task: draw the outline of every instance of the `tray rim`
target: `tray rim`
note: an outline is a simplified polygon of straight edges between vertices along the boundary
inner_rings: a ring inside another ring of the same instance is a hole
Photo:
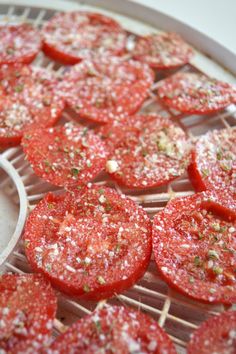
[[[21,233],[22,233],[27,215],[28,204],[27,197],[24,185],[22,180],[20,176],[16,170],[13,165],[6,159],[4,153],[0,155],[0,168],[4,170],[9,177],[10,177],[12,182],[13,182],[18,194],[19,200],[19,210],[18,217],[13,235],[11,237],[7,245],[3,250],[0,255],[0,270],[7,260],[11,255],[18,243]]]

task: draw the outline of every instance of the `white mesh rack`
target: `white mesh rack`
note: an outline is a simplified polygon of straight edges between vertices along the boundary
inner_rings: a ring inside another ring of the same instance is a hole
[[[20,147],[5,150],[0,156],[0,212],[4,217],[5,222],[0,231],[0,268],[3,272],[8,271],[19,273],[31,271],[26,259],[20,237],[27,214],[44,195],[48,191],[56,188],[36,177],[25,159]],[[191,333],[207,318],[224,310],[224,306],[208,305],[193,301],[171,290],[159,276],[153,258],[148,269],[142,279],[130,289],[112,298],[109,302],[132,306],[150,314],[167,332],[174,342],[179,353],[185,353],[185,348]],[[108,11],[100,8],[96,8],[74,1],[53,1],[52,5],[40,0],[40,7],[32,1],[16,1],[14,6],[0,1],[0,21],[5,22],[29,21],[38,27],[59,10],[69,10],[85,8],[107,13],[119,20],[125,27],[135,33],[147,33],[155,29],[147,24],[152,22],[153,14],[149,16],[147,10],[144,14],[146,24]],[[164,207],[170,198],[190,195],[194,192],[186,174],[171,183],[167,186],[143,192],[125,189],[121,190],[136,202],[142,205],[151,218]],[[236,106],[231,106],[219,114],[215,114],[210,117],[200,116],[183,117],[178,121],[191,138],[204,134],[207,130],[224,128],[231,129],[236,125]],[[76,301],[58,293],[59,303],[59,309],[54,325],[56,333],[63,332],[67,326],[77,319],[91,312],[98,304],[81,300]],[[196,56],[191,64],[181,69],[191,71],[203,71],[235,83],[234,76],[225,70],[216,63],[217,57],[213,61],[197,51]],[[149,97],[143,105],[142,110],[159,112],[163,114],[172,116],[176,113],[167,111],[156,102],[155,91],[158,85],[158,80],[153,86]],[[33,65],[47,67],[61,72],[64,68],[46,58],[40,52]],[[103,175],[96,183],[110,185],[120,192],[120,188],[110,180],[107,176]],[[103,5],[112,8],[117,8],[113,1],[102,1]],[[129,1],[123,1],[123,12],[130,12]],[[156,23],[163,23],[163,17],[157,12]],[[184,34],[185,25],[179,24],[179,31]],[[210,38],[201,38],[202,48]],[[168,22],[172,28],[176,26],[176,22]],[[69,120],[68,113],[64,113],[64,119]],[[95,1],[85,1],[85,3],[95,3]],[[136,12],[141,17],[139,7]],[[215,52],[216,44],[211,52]]]

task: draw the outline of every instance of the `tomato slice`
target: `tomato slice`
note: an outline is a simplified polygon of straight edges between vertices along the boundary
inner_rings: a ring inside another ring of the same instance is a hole
[[[210,190],[214,189],[219,191],[227,189],[236,197],[236,148],[235,144],[236,138],[236,129],[224,129],[219,131],[215,130],[206,134],[198,139],[192,154],[192,161],[188,168],[189,177],[195,189],[198,191],[209,189]]]
[[[81,191],[76,190],[60,196],[49,194],[39,203],[30,215],[26,225],[24,237],[26,244],[26,255],[33,269],[41,272],[58,288],[63,292],[73,296],[82,296],[87,299],[95,300],[108,297],[132,286],[144,273],[149,263],[151,252],[151,223],[145,212],[132,201],[112,189],[105,187],[91,186],[90,184]]]
[[[158,269],[168,284],[184,294],[194,299],[210,303],[219,303],[230,304],[236,302],[236,262],[235,258],[236,246],[236,201],[230,198],[222,193],[218,195],[214,192],[203,192],[187,197],[181,198],[177,198],[169,202],[166,208],[154,218],[153,235],[153,248]]]
[[[154,319],[142,313],[129,308],[108,305],[104,305],[103,307],[95,311],[91,314],[73,324],[66,332],[57,338],[51,347],[52,353],[57,351],[61,354],[67,353],[70,347],[70,354],[81,353],[89,353],[93,354],[101,352],[108,353],[126,354],[130,353],[177,354],[173,344],[165,332],[157,323]]]
[[[36,56],[41,48],[41,38],[39,33],[31,24],[23,23],[25,24],[11,25],[0,25],[0,36],[1,40],[0,47],[0,65],[7,64],[12,64],[19,63],[28,64],[33,61]]]
[[[134,48],[131,53],[135,59],[146,63],[153,68],[158,69],[171,69],[187,64],[193,56],[193,50],[178,34],[174,33],[159,33],[145,36],[141,36],[137,38]]]
[[[61,96],[58,96],[55,92],[57,81],[53,73],[44,69],[16,64],[18,65],[3,65],[0,69],[0,146],[16,145],[20,143],[24,131],[30,127],[35,125],[48,127],[54,125],[59,118],[61,113],[64,108],[64,102]]]
[[[231,104],[236,102],[236,88],[230,84],[217,80],[218,79],[208,77],[204,75],[195,73],[179,72],[164,80],[162,82],[158,88],[158,96],[163,103],[169,107],[186,114],[207,114],[221,110]]]
[[[43,40],[43,47],[44,53],[53,59],[59,61],[64,64],[75,64],[79,62],[83,59],[87,59],[93,56],[120,55],[124,53],[126,45],[126,33],[116,21],[108,17],[98,13],[75,11],[76,12],[59,13],[54,16],[44,25],[42,30]]]
[[[188,354],[210,354],[214,353],[231,354],[236,354],[236,311],[227,311],[217,316],[212,317],[206,321],[194,332],[192,337],[188,346]]]
[[[8,274],[0,275],[0,347],[4,353],[28,353],[28,349],[35,349],[34,353],[41,347],[42,342],[46,344],[52,331],[53,321],[56,314],[57,304],[57,300],[53,290],[49,282],[40,274],[28,274],[24,275]]]
[[[168,119],[154,114],[152,115],[142,115],[130,117],[126,121],[122,120],[123,126],[117,123],[113,125],[108,125],[100,129],[100,133],[107,142],[110,147],[113,145],[113,150],[106,165],[107,172],[122,185],[131,188],[148,188],[165,184],[183,174],[189,161],[189,147],[186,135],[182,129]]]
[[[63,126],[59,126],[52,128],[33,129],[27,131],[22,140],[22,146],[27,158],[36,174],[51,183],[59,186],[72,185],[81,185],[85,184],[97,176],[105,167],[108,154],[104,143],[93,132],[82,126],[69,122]]]
[[[133,61],[125,61],[116,57],[107,57],[105,56],[95,60],[87,60],[73,67],[65,77],[64,81],[59,85],[59,89],[62,93],[63,97],[65,97],[68,105],[77,113],[79,118],[86,118],[99,123],[106,123],[122,117],[136,112],[140,107],[145,99],[148,95],[148,91],[154,80],[154,72],[145,64]]]

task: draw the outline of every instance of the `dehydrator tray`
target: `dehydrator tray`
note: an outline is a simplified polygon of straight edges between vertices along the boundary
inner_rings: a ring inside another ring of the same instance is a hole
[[[160,30],[174,30],[178,32],[195,47],[205,52],[196,51],[196,55],[190,64],[178,70],[191,71],[200,71],[232,83],[236,83],[236,58],[227,50],[209,38],[183,24],[156,11],[126,0],[119,1],[111,0],[98,2],[102,7],[95,6],[97,1],[85,1],[81,3],[76,1],[60,1],[55,0],[49,4],[44,0],[37,3],[33,1],[16,1],[0,2],[0,21],[17,23],[27,21],[39,27],[47,20],[58,11],[79,10],[88,10],[105,13],[119,21],[130,34],[131,41],[135,34],[149,33]],[[28,164],[20,147],[16,147],[5,150],[0,155],[0,271],[17,273],[30,272],[30,268],[24,254],[23,246],[20,238],[27,215],[47,192],[56,188],[36,177]],[[188,299],[172,290],[160,279],[153,257],[148,269],[142,279],[130,289],[112,298],[107,302],[132,306],[150,314],[167,332],[175,343],[178,353],[185,353],[185,348],[191,334],[205,319],[226,309],[224,305],[208,305]],[[151,218],[164,207],[171,198],[190,195],[194,192],[186,174],[166,186],[144,191],[137,191],[126,189],[122,189],[104,175],[96,180],[96,184],[113,186],[119,192],[123,192],[136,202],[142,205]],[[236,107],[232,105],[220,113],[209,116],[184,116],[177,121],[192,139],[212,129],[232,129],[236,124]],[[76,301],[59,293],[59,309],[54,325],[55,334],[65,331],[66,327],[77,319],[91,312],[99,304],[86,301]],[[164,77],[160,74],[142,108],[146,112],[156,112],[173,117],[175,112],[166,110],[156,103],[155,91],[158,86],[158,81]],[[41,52],[32,65],[45,67],[55,70],[61,74],[65,68],[49,60]],[[65,112],[63,116],[64,121],[69,119],[69,113]],[[131,18],[131,14],[137,17],[138,19]]]

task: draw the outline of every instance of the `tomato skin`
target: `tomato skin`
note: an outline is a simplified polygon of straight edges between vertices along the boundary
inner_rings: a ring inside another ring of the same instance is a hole
[[[215,316],[210,318],[201,325],[193,334],[187,348],[187,354],[204,354],[219,353],[236,354],[236,336],[235,332],[236,326],[236,311],[227,311]]]
[[[126,42],[126,33],[116,21],[102,14],[82,11],[74,11],[76,12],[60,13],[54,16],[44,25],[42,30],[43,42],[43,52],[52,59],[66,65],[73,65],[80,62],[81,60],[88,59],[92,56],[105,55],[116,55],[118,56],[124,53]],[[105,39],[110,37],[110,43]]]
[[[40,274],[26,274],[22,275],[10,274],[5,274],[0,276],[0,317],[3,324],[0,330],[0,348],[5,350],[9,353],[32,353],[48,341],[52,330],[53,321],[56,315],[57,301],[55,294],[49,282]],[[18,326],[21,322],[21,327]]]
[[[194,151],[192,151],[192,155],[191,162],[189,165],[187,169],[189,178],[195,190],[195,191],[199,192],[204,191],[207,189],[205,184],[197,168],[196,159],[196,152]]]
[[[110,188],[93,186],[84,188],[80,192],[74,189],[63,195],[57,196],[50,193],[39,203],[29,217],[25,229],[24,238],[27,243],[26,255],[33,269],[43,273],[52,283],[56,287],[63,292],[71,296],[82,297],[86,299],[96,300],[109,297],[133,285],[144,273],[149,263],[151,254],[151,223],[145,212],[132,201],[118,194]],[[101,211],[104,207],[107,211],[105,213]],[[140,225],[140,231],[135,225]],[[42,220],[41,215],[44,215]]]
[[[235,288],[233,268],[235,264],[233,257],[234,244],[233,240],[235,236],[236,226],[236,201],[226,195],[221,195],[214,192],[202,192],[189,197],[177,198],[169,202],[166,208],[155,216],[153,224],[153,248],[157,266],[164,280],[172,287],[183,294],[193,299],[208,303],[216,303],[231,304],[235,302]]]
[[[28,64],[32,62],[35,58],[39,52],[41,48],[41,37],[39,33],[32,25],[25,23],[21,24],[15,25],[5,25],[0,26],[0,36],[3,41],[0,56],[0,65],[9,64],[21,63],[22,64]]]
[[[104,305],[103,307],[95,311],[91,314],[76,322],[63,334],[56,339],[49,349],[49,353],[52,354],[60,352],[60,354],[86,354],[94,354],[103,350],[103,353],[109,354],[113,353],[122,354],[126,354],[134,352],[151,354],[177,354],[174,346],[165,331],[161,329],[155,320],[148,316],[142,313],[126,307],[118,306]]]

